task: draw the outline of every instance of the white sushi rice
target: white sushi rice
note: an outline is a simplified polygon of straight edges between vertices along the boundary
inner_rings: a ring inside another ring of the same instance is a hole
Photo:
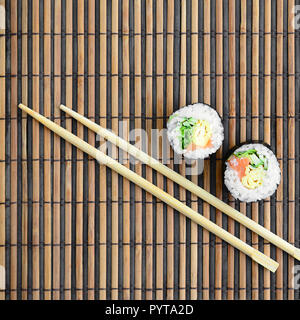
[[[186,158],[193,159],[203,159],[209,157],[209,155],[216,152],[220,147],[224,138],[224,129],[220,118],[217,112],[212,108],[207,105],[200,103],[187,106],[180,109],[171,115],[169,120],[167,124],[168,134],[168,138],[170,143],[174,150],[178,154],[183,154]],[[205,148],[201,149],[200,148],[193,151],[188,151],[182,148],[180,137],[180,123],[186,118],[192,117],[199,120],[206,120],[210,125],[212,132],[211,143],[212,141],[212,147]]]
[[[280,167],[275,155],[270,149],[265,146],[261,144],[246,144],[235,150],[234,153],[244,151],[251,149],[256,149],[259,155],[264,155],[268,160],[268,168],[264,177],[263,184],[255,189],[249,189],[243,186],[237,173],[226,161],[226,168],[225,172],[224,177],[225,184],[228,189],[234,198],[246,202],[253,202],[264,199],[272,195],[276,190],[280,182],[281,178],[281,172]]]

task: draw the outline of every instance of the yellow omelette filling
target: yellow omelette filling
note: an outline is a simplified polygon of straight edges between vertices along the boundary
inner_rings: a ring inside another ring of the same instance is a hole
[[[195,125],[195,129],[194,127],[192,138],[192,142],[196,145],[200,147],[205,147],[208,143],[212,135],[212,131],[209,123],[205,120],[198,120],[198,121]]]
[[[255,189],[262,185],[263,184],[263,180],[265,176],[265,171],[263,167],[261,166],[260,166],[257,168],[252,168],[249,164],[246,168],[245,175],[242,179],[241,181],[244,186],[249,189]]]

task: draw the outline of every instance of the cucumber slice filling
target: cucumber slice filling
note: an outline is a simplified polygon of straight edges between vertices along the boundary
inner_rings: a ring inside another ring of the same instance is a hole
[[[250,164],[252,168],[258,168],[259,166],[263,166],[264,170],[268,170],[268,161],[266,157],[258,154],[256,149],[250,149],[246,151],[238,152],[234,153],[234,157],[235,156],[238,158],[243,158],[247,157],[250,161]]]

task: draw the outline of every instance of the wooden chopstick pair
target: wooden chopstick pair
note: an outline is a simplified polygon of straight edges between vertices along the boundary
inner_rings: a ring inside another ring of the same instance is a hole
[[[255,261],[271,271],[275,272],[278,266],[277,262],[250,246],[190,208],[168,194],[159,188],[94,147],[65,129],[24,105],[20,103],[19,107],[27,113],[64,139],[69,142],[118,173],[141,187],[166,203],[192,220],[216,235],[249,256]],[[243,215],[239,212],[215,197],[203,189],[199,187],[150,156],[108,130],[96,124],[88,119],[61,104],[60,108],[75,119],[106,139],[153,168],[209,203],[255,232],[299,260],[300,260],[300,250],[290,244],[255,222]]]

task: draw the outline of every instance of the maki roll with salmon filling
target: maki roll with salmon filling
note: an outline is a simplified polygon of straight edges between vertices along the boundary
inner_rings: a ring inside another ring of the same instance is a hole
[[[190,105],[180,109],[171,115],[167,123],[168,133],[168,138],[172,147],[177,154],[183,154],[186,158],[193,159],[202,159],[206,158],[211,154],[216,152],[220,147],[224,138],[224,129],[220,118],[217,112],[212,108],[205,104],[197,103],[199,104]]]
[[[235,150],[235,152],[226,160],[225,180],[225,184],[234,198],[247,202],[252,202],[264,199],[272,195],[276,190],[280,182],[281,176],[281,171],[277,159],[271,150],[262,144],[246,144]]]

